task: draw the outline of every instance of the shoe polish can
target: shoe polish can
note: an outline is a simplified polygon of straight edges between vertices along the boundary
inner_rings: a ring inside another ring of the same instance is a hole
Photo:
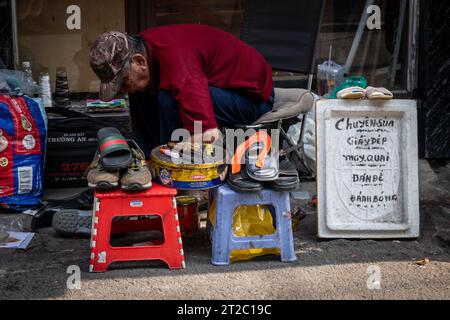
[[[187,236],[195,234],[199,231],[199,216],[198,212],[199,202],[196,197],[184,196],[176,197],[178,214],[180,223],[181,234]]]

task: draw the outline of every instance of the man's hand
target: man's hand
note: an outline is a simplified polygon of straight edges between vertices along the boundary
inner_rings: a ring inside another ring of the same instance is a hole
[[[169,148],[173,149],[180,153],[185,153],[186,149],[187,151],[192,150],[194,145],[209,144],[220,142],[223,137],[219,129],[215,128],[206,131],[202,134],[191,135],[191,139],[187,141],[176,143],[168,143]]]
[[[195,143],[213,143],[221,138],[221,133],[219,129],[216,128],[208,130],[202,134],[192,135],[192,142]]]

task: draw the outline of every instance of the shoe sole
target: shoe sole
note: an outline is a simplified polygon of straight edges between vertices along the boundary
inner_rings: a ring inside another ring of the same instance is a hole
[[[351,94],[346,94],[343,96],[337,99],[351,100],[352,99],[361,99],[365,97],[365,94],[363,93],[349,93]]]
[[[368,100],[393,100],[393,97],[389,96],[376,96],[372,97],[368,97]]]
[[[256,176],[249,172],[247,172],[247,173],[251,179],[252,179],[259,182],[271,182],[275,181],[279,179],[279,175],[273,176]]]
[[[151,182],[145,185],[137,184],[125,185],[121,185],[121,189],[125,191],[132,192],[137,192],[144,191],[148,190],[152,188],[153,184]]]
[[[299,183],[286,186],[282,186],[271,184],[270,183],[269,188],[275,191],[280,192],[293,192],[299,189],[300,185],[300,181]]]
[[[111,190],[115,189],[119,187],[119,183],[112,183],[104,181],[96,184],[88,183],[88,186],[97,190]]]
[[[259,188],[243,188],[236,186],[233,184],[229,182],[228,183],[229,187],[234,191],[238,193],[259,193],[263,191],[264,189],[264,187],[263,186]]]
[[[78,236],[81,237],[88,237],[91,235],[92,221],[92,211],[76,210],[62,210],[54,214],[52,225],[55,231],[59,234],[68,237]]]

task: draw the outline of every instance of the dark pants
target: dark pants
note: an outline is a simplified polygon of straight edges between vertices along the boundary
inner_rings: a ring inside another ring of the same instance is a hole
[[[178,105],[171,95],[169,91],[160,90],[156,98],[148,95],[148,93],[142,93],[130,95],[130,105],[133,124],[134,138],[148,156],[150,150],[171,140],[172,133],[177,129],[183,128],[178,110]],[[259,104],[256,103],[233,90],[227,90],[215,87],[209,88],[213,104],[215,117],[219,127],[234,128],[238,125],[249,125],[253,123],[266,113],[272,110],[274,101],[274,95],[266,102]],[[153,108],[154,105],[158,105],[158,108]]]

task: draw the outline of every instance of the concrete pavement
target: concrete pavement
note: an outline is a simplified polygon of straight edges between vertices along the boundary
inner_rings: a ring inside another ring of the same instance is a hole
[[[425,161],[421,161],[421,200],[422,234],[419,239],[408,241],[349,241],[345,240],[321,241],[316,240],[316,218],[313,211],[301,222],[299,231],[295,233],[296,250],[298,261],[292,264],[283,264],[275,257],[270,256],[235,264],[228,267],[215,267],[210,264],[210,245],[207,235],[203,233],[185,240],[187,270],[169,271],[162,263],[152,262],[114,265],[113,269],[104,274],[88,274],[89,239],[67,239],[57,236],[51,228],[40,230],[28,251],[16,251],[0,250],[0,299],[233,299],[237,300],[246,299],[450,299],[450,183],[450,167],[436,163],[431,166]],[[66,286],[69,275],[65,272],[69,266],[78,266],[81,270],[81,290],[71,290]],[[368,281],[374,269],[380,271],[379,290],[368,288]],[[429,257],[430,264],[422,267],[415,262]],[[1,216],[0,223],[4,223],[12,216]],[[313,189],[314,184],[306,184],[307,188]]]

